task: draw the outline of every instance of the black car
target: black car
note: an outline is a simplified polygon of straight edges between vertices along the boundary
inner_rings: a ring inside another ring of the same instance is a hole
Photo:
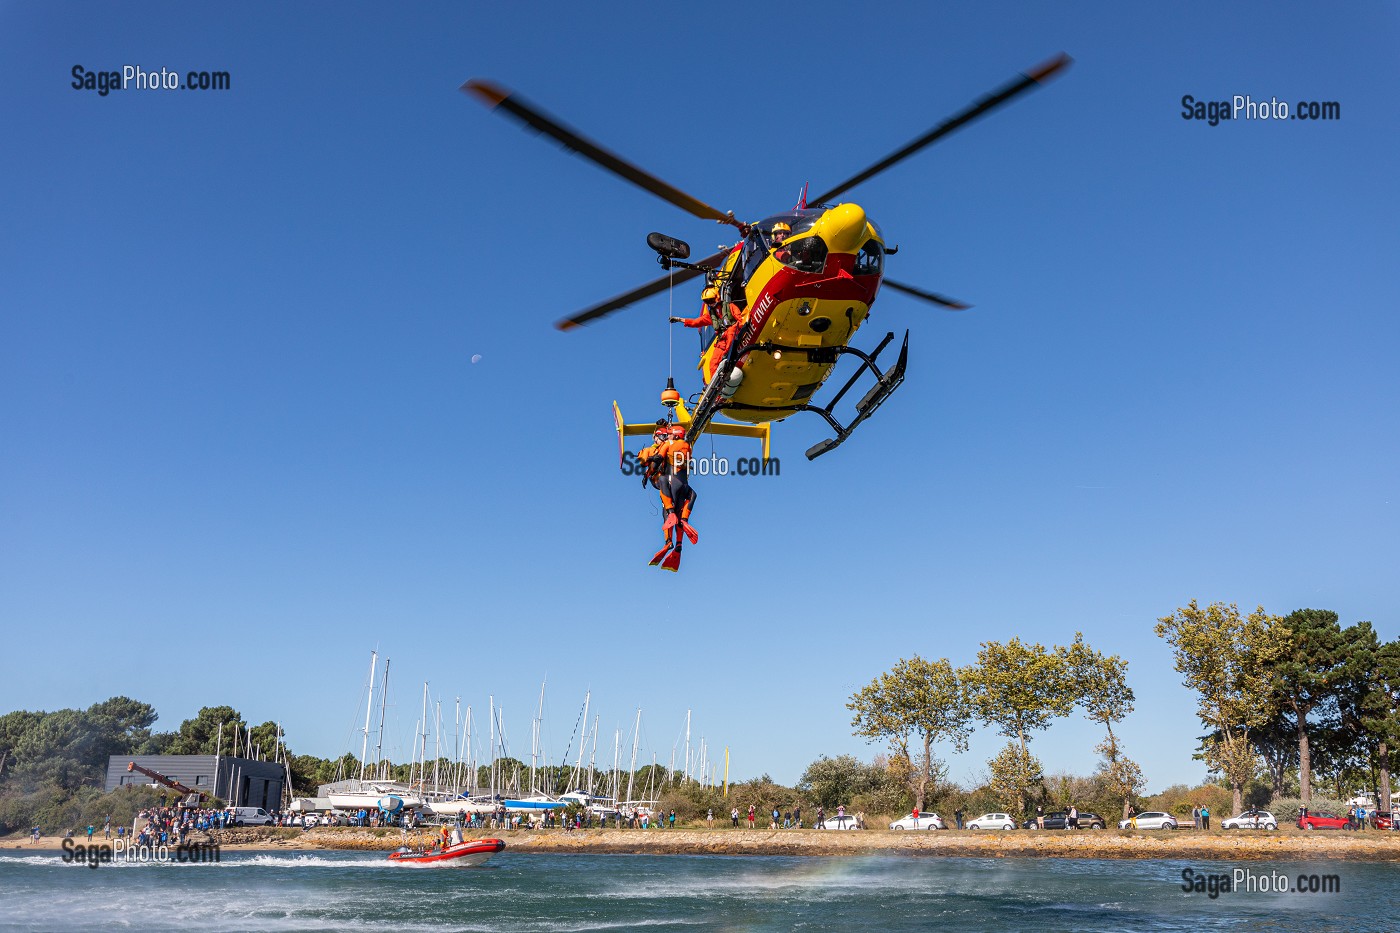
[[[1101,830],[1106,828],[1106,821],[1095,813],[1081,811],[1078,815],[1078,829],[1096,829]],[[1044,829],[1065,830],[1068,814],[1063,810],[1044,814]],[[1023,829],[1036,829],[1038,825],[1036,818],[1032,817],[1022,824]]]

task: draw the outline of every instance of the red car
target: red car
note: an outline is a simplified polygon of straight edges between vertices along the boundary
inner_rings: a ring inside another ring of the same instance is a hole
[[[1349,822],[1347,817],[1325,812],[1311,812],[1304,816],[1300,816],[1297,822],[1298,827],[1305,830],[1324,829],[1349,829]]]

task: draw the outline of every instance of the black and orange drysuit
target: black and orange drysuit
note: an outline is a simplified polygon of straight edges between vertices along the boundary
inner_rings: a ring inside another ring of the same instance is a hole
[[[687,522],[698,496],[688,482],[688,467],[692,454],[691,444],[682,436],[672,436],[643,449],[638,455],[638,459],[647,467],[647,477],[658,490],[665,515],[665,528],[669,539],[677,522]]]

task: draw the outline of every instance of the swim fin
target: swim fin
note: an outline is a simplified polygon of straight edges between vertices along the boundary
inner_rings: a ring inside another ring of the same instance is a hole
[[[663,524],[663,530],[669,532],[677,525],[678,517],[674,511],[668,511]]]
[[[649,563],[649,566],[657,566],[661,565],[663,560],[672,550],[673,544],[668,540],[662,549],[658,551]]]
[[[664,569],[673,572],[678,572],[682,553],[680,548],[675,548],[666,555],[659,565]]]
[[[683,518],[680,522],[680,527],[690,542],[693,544],[698,544],[698,532],[688,523]]]

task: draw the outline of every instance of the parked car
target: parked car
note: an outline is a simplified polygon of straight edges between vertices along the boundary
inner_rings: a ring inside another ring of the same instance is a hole
[[[1324,829],[1349,829],[1349,821],[1347,817],[1328,812],[1310,812],[1305,816],[1300,816],[1297,822],[1298,827],[1305,830]]]
[[[1254,809],[1250,809],[1236,816],[1227,818],[1221,821],[1221,828],[1225,830],[1238,829],[1253,829],[1276,830],[1279,822],[1271,812]]]
[[[1174,830],[1178,828],[1178,821],[1170,814],[1162,812],[1145,812],[1118,823],[1118,829],[1135,829],[1148,830],[1152,829],[1169,830]]]
[[[1078,827],[1092,829],[1101,830],[1106,828],[1106,821],[1096,814],[1089,812],[1079,812],[1078,817]],[[1064,811],[1055,811],[1044,815],[1044,828],[1048,830],[1052,829],[1059,830],[1065,829],[1068,813]],[[1039,825],[1036,818],[1031,818],[1023,822],[1022,827],[1026,829],[1036,829]]]
[[[258,807],[244,807],[226,807],[228,824],[239,827],[244,826],[268,825],[274,823],[274,819],[265,809]]]
[[[995,813],[986,813],[975,818],[966,824],[969,830],[1013,830],[1017,827],[1014,819],[1007,814],[994,812]]]
[[[845,815],[847,816],[828,816],[824,818],[824,824],[821,828],[829,830],[854,830],[863,828],[855,816]]]
[[[891,822],[889,828],[893,830],[931,830],[946,829],[947,827],[943,819],[936,812],[920,812],[916,818],[912,813],[901,819]]]

